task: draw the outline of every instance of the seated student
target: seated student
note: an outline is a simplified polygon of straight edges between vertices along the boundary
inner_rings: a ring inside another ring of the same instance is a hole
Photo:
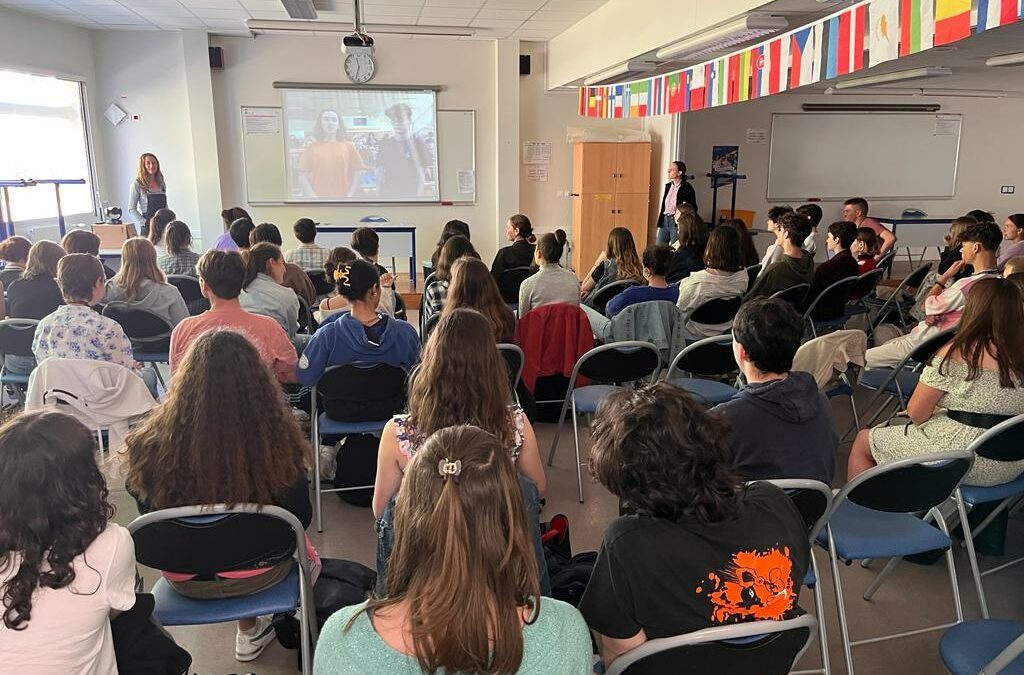
[[[522,408],[512,401],[509,379],[505,363],[495,346],[495,337],[488,321],[475,310],[446,308],[439,323],[427,340],[421,365],[410,385],[408,414],[397,416],[387,423],[381,435],[373,500],[373,509],[380,525],[390,525],[390,513],[385,513],[389,503],[398,490],[403,474],[428,437],[437,431],[458,424],[471,423],[483,429],[499,440],[511,462],[530,483],[524,486],[532,523],[539,541],[539,500],[546,491],[546,477],[533,429]],[[390,542],[384,542],[378,556],[378,573],[385,571]]]
[[[239,301],[243,310],[272,318],[288,333],[289,339],[295,340],[298,327],[298,300],[293,290],[283,285],[284,271],[285,265],[283,255],[278,247],[266,242],[262,242],[251,247],[246,256],[246,275]]]
[[[453,219],[446,222],[443,228],[434,252],[431,257],[431,267],[436,271],[440,254],[445,243],[453,236],[464,236],[467,240],[471,239],[469,225],[463,221],[457,219]]]
[[[925,454],[966,448],[988,428],[1024,411],[1024,368],[1019,347],[1024,341],[1024,297],[1014,281],[990,276],[974,282],[968,293],[957,333],[951,342],[939,350],[930,363],[926,365],[907,405],[906,414],[912,423],[908,425],[882,426],[860,431],[851,450],[849,465],[850,478],[874,466]],[[1015,480],[1024,470],[1024,462],[1000,462],[978,457],[964,481],[968,485],[991,486]],[[996,227],[992,222],[975,227]],[[965,250],[972,245],[968,239]]]
[[[708,228],[698,214],[694,211],[677,209],[676,220],[678,231],[678,247],[671,259],[666,276],[668,283],[676,283],[693,273],[704,268],[703,258],[708,239]]]
[[[961,260],[962,238],[965,231],[971,226],[981,222],[969,215],[954,219],[951,223],[949,231],[943,238],[946,245],[940,255],[939,264],[936,271],[939,275],[943,274],[955,263]],[[973,269],[966,264],[954,280],[965,278],[973,273]]]
[[[998,268],[1002,270],[1006,262],[1012,258],[1019,256],[1024,255],[1024,213],[1010,214],[1002,226],[1002,232],[1007,245],[1001,248],[997,261]]]
[[[200,256],[191,249],[192,239],[190,228],[183,221],[175,220],[168,224],[164,233],[164,253],[157,256],[157,265],[166,275],[183,275],[196,276],[195,266]]]
[[[181,294],[177,288],[167,283],[164,274],[157,265],[156,251],[150,241],[139,237],[127,240],[122,246],[121,266],[117,274],[106,283],[106,292],[102,300],[105,305],[115,301],[127,303],[131,308],[149,311],[165,321],[172,328],[190,315]]]
[[[734,354],[747,382],[732,399],[713,408],[712,413],[720,414],[730,426],[727,455],[736,471],[746,480],[797,478],[817,480],[831,486],[833,478],[838,439],[833,429],[831,406],[811,375],[803,372],[791,372],[794,357],[802,342],[804,325],[800,315],[786,301],[757,299],[742,306],[733,324]]]
[[[801,206],[796,209],[797,213],[803,215],[809,219],[811,226],[811,232],[804,241],[802,248],[813,256],[815,256],[817,248],[816,236],[818,231],[818,227],[823,217],[823,211],[817,204],[809,203]]]
[[[251,234],[255,227],[252,221],[246,217],[233,221],[227,233],[231,238],[234,248],[228,249],[220,249],[215,247],[215,250],[233,250],[240,251],[249,248]]]
[[[26,266],[20,277],[5,287],[7,292],[7,314],[10,318],[41,319],[53,312],[63,301],[60,290],[55,279],[59,260],[65,255],[64,249],[52,241],[40,240],[31,246],[28,256]]]
[[[739,237],[740,260],[743,268],[747,268],[760,262],[760,257],[757,253],[756,247],[749,229],[744,221],[738,218],[724,219],[719,225],[719,227],[724,226],[732,228],[738,233]]]
[[[300,242],[299,246],[284,253],[285,261],[298,267],[303,270],[318,270],[323,268],[332,251],[315,243],[317,232],[317,224],[311,218],[299,218],[293,226],[293,232],[296,238]]]
[[[433,275],[434,279],[424,290],[421,306],[424,320],[442,311],[446,299],[451,279],[451,268],[455,261],[464,256],[480,259],[479,255],[468,239],[460,235],[456,235],[449,238],[445,243],[436,262]]]
[[[588,673],[591,668],[591,642],[585,623],[573,606],[541,595],[526,514],[518,504],[521,492],[512,465],[505,459],[506,449],[496,437],[475,426],[462,425],[441,429],[425,440],[417,461],[409,463],[395,509],[394,548],[388,572],[387,595],[335,612],[323,627],[316,649],[314,672],[320,675],[353,675],[386,671],[392,675],[419,675],[424,672],[467,673]]]
[[[317,299],[317,293],[305,270],[294,264],[284,262],[284,272],[282,284],[294,291],[297,296],[302,297],[310,308],[315,306]],[[269,243],[280,249],[282,245],[282,240],[280,232],[274,223],[262,223],[250,233],[250,247],[260,243]]]
[[[636,389],[621,389],[609,395],[599,408],[592,430],[591,471],[608,490],[635,509],[638,514],[619,517],[606,530],[594,571],[578,607],[594,634],[605,665],[649,640],[682,634],[713,626],[760,619],[784,620],[803,613],[796,602],[811,555],[802,515],[783,491],[765,482],[747,486],[726,460],[727,426],[686,393],[667,382]]]
[[[238,250],[238,245],[230,230],[236,220],[247,220],[251,225],[252,219],[246,210],[240,207],[232,207],[221,212],[221,216],[223,221],[224,232],[215,241],[211,249],[225,251]],[[245,235],[246,242],[248,239],[248,231]]]
[[[167,399],[127,436],[125,452],[127,465],[126,488],[136,500],[140,513],[184,505],[253,503],[281,506],[308,528],[312,517],[305,463],[310,447],[253,344],[234,330],[214,330],[198,336],[180,364]],[[191,574],[162,573],[179,594],[198,599],[248,596],[272,586],[287,576],[294,565],[290,553],[275,560],[255,562],[250,569],[220,574],[214,579],[196,579]],[[269,627],[270,616],[238,620],[235,659],[245,662],[255,660],[276,634]],[[188,549],[188,541],[165,541],[168,551]]]
[[[1004,278],[1007,278],[1024,273],[1024,256],[1016,256],[1018,257],[1011,258],[1004,263],[1003,274]]]
[[[643,270],[631,231],[623,227],[616,227],[609,231],[605,250],[600,254],[581,284],[581,297],[585,298],[592,297],[594,293],[610,283],[627,280],[643,281]]]
[[[877,262],[875,257],[879,248],[879,244],[877,236],[871,228],[863,227],[856,230],[857,234],[856,238],[850,249],[851,254],[855,257],[857,262],[859,275],[862,275],[873,270],[877,267]]]
[[[313,387],[327,367],[352,363],[384,363],[409,370],[419,361],[420,341],[415,329],[408,323],[377,312],[381,291],[378,274],[374,264],[364,260],[357,260],[343,266],[335,272],[339,291],[351,304],[351,312],[340,314],[339,318],[320,327],[310,339],[298,363],[295,375],[304,386]]]
[[[859,196],[845,200],[842,215],[843,221],[853,222],[858,227],[868,227],[875,231],[881,242],[878,258],[882,257],[892,249],[896,241],[895,235],[887,228],[874,218],[868,217],[869,205],[867,201]]]
[[[167,225],[177,219],[175,212],[168,208],[161,208],[150,218],[148,232],[145,237],[149,240],[156,250],[158,255],[162,255],[165,253],[164,244],[164,236]]]
[[[331,317],[350,310],[350,305],[347,299],[336,290],[320,302],[316,318],[321,325]],[[335,271],[345,264],[357,259],[355,252],[346,247],[334,247],[324,265],[324,277],[336,285],[338,281],[335,277]]]
[[[769,209],[766,221],[766,227],[769,233],[777,236],[779,229],[779,222],[782,216],[788,213],[795,213],[791,206],[785,205],[783,206],[774,206]],[[769,245],[761,262],[762,267],[759,273],[763,275],[769,266],[785,258],[782,247],[777,241]]]
[[[3,240],[0,244],[0,258],[3,262],[3,269],[0,273],[0,282],[8,289],[14,280],[19,279],[26,267],[28,255],[32,245],[31,241],[24,237],[18,235],[14,235]]]
[[[834,255],[815,269],[812,282],[804,303],[806,309],[828,286],[845,278],[859,276],[859,267],[849,248],[856,239],[857,228],[851,222],[839,221],[830,224],[826,238],[826,248]],[[835,319],[844,316],[847,293],[830,299],[826,298],[815,306],[811,318],[817,320]]]
[[[475,258],[464,257],[457,260],[452,267],[452,281],[442,314],[460,308],[473,309],[485,316],[491,325],[497,343],[513,343],[515,335],[516,317],[502,298],[496,282],[487,272],[485,264]]]
[[[124,527],[109,521],[115,509],[108,499],[108,487],[95,459],[96,435],[74,417],[51,409],[23,413],[7,421],[0,429],[0,557],[0,593],[3,619],[0,623],[0,641],[4,672],[24,674],[67,673],[118,673],[110,619],[135,605],[135,555],[132,537]]]
[[[669,285],[665,276],[672,262],[673,254],[670,247],[663,245],[651,245],[646,248],[642,256],[643,274],[647,284],[630,287],[618,294],[607,303],[606,310],[607,317],[613,317],[628,306],[644,302],[661,301],[677,303],[679,290],[677,285]],[[681,229],[680,237],[684,236]]]
[[[390,315],[394,315],[396,303],[395,298],[394,277],[387,268],[379,264],[379,235],[370,227],[360,227],[353,232],[351,238],[351,248],[364,260],[371,262],[378,271],[382,293],[380,302],[381,310]]]
[[[688,316],[685,328],[688,335],[696,339],[718,335],[728,332],[732,322],[720,324],[705,324],[692,321],[688,317],[696,308],[713,299],[745,295],[749,282],[749,276],[743,264],[739,235],[735,227],[719,226],[712,231],[704,253],[705,269],[694,272],[679,283],[677,306]]]
[[[991,222],[995,223],[994,213],[980,209],[974,209],[965,214],[968,216],[975,219],[978,223]]]
[[[926,318],[920,322],[907,334],[866,350],[866,368],[893,367],[917,346],[930,337],[959,323],[969,291],[977,281],[998,274],[996,266],[996,255],[1002,236],[998,227],[993,223],[978,223],[967,228],[962,237],[962,260],[955,263],[940,276],[930,290],[924,302]],[[953,282],[961,267],[972,264],[976,272],[967,278]]]
[[[781,261],[773,263],[762,269],[747,297],[752,298],[768,296],[801,283],[809,283],[813,282],[814,268],[813,257],[801,248],[802,243],[808,235],[810,223],[806,217],[794,212],[789,212],[780,216],[776,233],[776,242],[784,253]]]
[[[519,267],[528,267],[533,264],[535,255],[535,238],[533,234],[532,225],[527,216],[520,214],[515,214],[508,219],[505,228],[505,234],[508,241],[512,242],[511,245],[500,248],[497,252],[491,267],[491,273],[496,279],[500,277],[504,271]]]
[[[94,311],[91,307],[102,301],[105,291],[103,269],[99,259],[88,254],[71,254],[61,258],[57,267],[57,280],[64,304],[38,323],[31,348],[37,362],[50,358],[88,359],[112,362],[133,370],[142,377],[155,397],[157,379],[153,369],[143,367],[134,359],[132,345],[120,324]],[[149,245],[145,239],[137,239]]]
[[[239,298],[246,273],[246,263],[238,252],[212,251],[205,252],[197,265],[202,293],[211,303],[211,309],[199,315],[185,319],[172,331],[170,349],[170,368],[173,373],[193,342],[206,332],[227,329],[239,332],[255,346],[263,362],[281,383],[295,383],[295,368],[298,358],[295,349],[283,328],[271,318],[246,312],[240,305]]]
[[[100,237],[90,230],[80,229],[73,229],[65,235],[61,242],[61,246],[67,254],[76,253],[84,253],[99,257],[100,241]],[[117,273],[104,263],[104,273],[107,279],[111,278]]]
[[[580,282],[574,273],[564,268],[560,264],[566,241],[566,234],[564,230],[559,229],[552,233],[543,234],[538,240],[535,253],[535,263],[538,267],[538,272],[524,280],[520,286],[518,308],[520,316],[534,308],[549,304],[559,303],[580,304]]]

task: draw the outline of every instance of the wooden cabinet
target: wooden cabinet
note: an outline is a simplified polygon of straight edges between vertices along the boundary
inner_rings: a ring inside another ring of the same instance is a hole
[[[581,279],[589,271],[594,261],[606,245],[608,232],[614,227],[625,227],[631,231],[640,253],[648,243],[648,214],[650,194],[650,143],[621,143],[587,142],[575,144],[573,150],[573,182],[572,265]]]

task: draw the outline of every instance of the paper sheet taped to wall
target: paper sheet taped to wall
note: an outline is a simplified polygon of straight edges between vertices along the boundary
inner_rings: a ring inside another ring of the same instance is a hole
[[[262,108],[243,108],[243,133],[251,135],[279,135],[281,132],[281,111],[278,109]]]

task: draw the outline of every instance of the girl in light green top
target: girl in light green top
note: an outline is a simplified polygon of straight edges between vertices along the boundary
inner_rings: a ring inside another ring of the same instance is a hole
[[[389,596],[340,610],[327,621],[318,640],[314,668],[315,675],[344,675],[382,672],[394,675],[429,673],[532,674],[551,673],[581,675],[592,671],[591,640],[581,615],[570,605],[540,596],[536,565],[517,477],[501,443],[492,435],[472,425],[444,428],[430,436],[406,469],[396,506],[394,547],[388,570]]]

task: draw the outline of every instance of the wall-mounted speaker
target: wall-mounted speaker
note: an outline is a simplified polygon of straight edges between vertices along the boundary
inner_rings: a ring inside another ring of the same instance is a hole
[[[519,58],[519,74],[522,76],[526,76],[531,74],[531,56],[527,54],[526,56],[521,54]]]
[[[221,70],[224,68],[223,53],[223,49],[220,47],[209,47],[209,60],[211,69]]]

